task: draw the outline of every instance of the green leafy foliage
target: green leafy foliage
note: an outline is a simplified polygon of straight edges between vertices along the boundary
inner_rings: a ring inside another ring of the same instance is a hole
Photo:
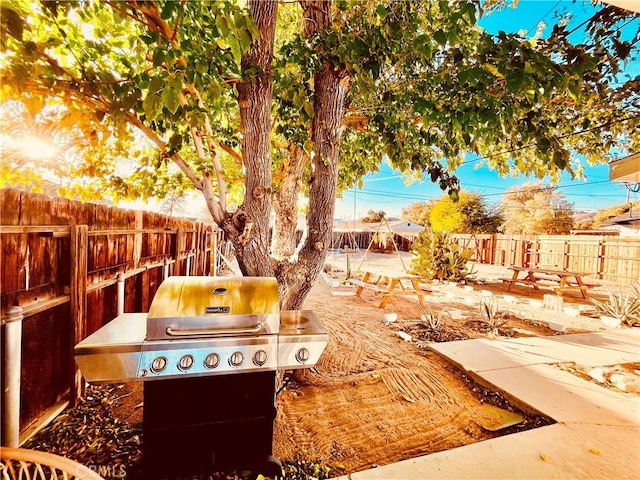
[[[449,234],[430,230],[423,230],[418,236],[411,249],[412,259],[411,272],[431,280],[464,281],[470,279],[474,273],[467,265],[472,256],[472,251],[461,248],[450,240]]]
[[[429,223],[433,230],[444,231],[451,233],[496,233],[503,220],[501,213],[494,208],[487,206],[482,196],[476,193],[463,192],[459,193],[459,197],[456,202],[449,196],[443,196],[434,203],[429,210]]]
[[[415,202],[402,211],[402,218],[423,225],[428,226],[434,230],[452,233],[496,233],[503,222],[502,214],[497,206],[487,204],[482,196],[476,193],[461,191],[456,202],[449,194],[438,199],[434,199],[427,202]]]
[[[634,15],[606,6],[587,25],[587,44],[571,45],[569,24],[557,24],[549,37],[528,39],[519,34],[488,35],[475,25],[480,14],[491,12],[491,4],[466,1],[436,2],[385,0],[372,9],[368,3],[343,0],[332,3],[333,23],[321,33],[307,39],[302,31],[300,9],[294,4],[281,4],[273,74],[275,97],[274,136],[312,151],[310,127],[314,114],[314,75],[326,62],[347,68],[351,86],[339,175],[340,187],[352,187],[366,173],[376,171],[383,154],[407,177],[434,181],[455,197],[459,184],[453,173],[467,151],[483,156],[488,164],[503,174],[519,172],[556,178],[563,169],[580,176],[575,153],[584,154],[589,162],[601,162],[614,146],[630,150],[640,149],[637,108],[638,79],[616,80],[623,64],[637,51],[637,38],[620,37],[617,26],[632,21]],[[83,101],[86,107],[100,111],[107,121],[124,122],[132,112],[160,136],[183,139],[171,145],[170,155],[186,147],[190,127],[199,128],[208,116],[216,142],[237,150],[240,140],[235,84],[241,76],[240,56],[260,34],[246,11],[231,2],[149,2],[140,5],[101,2],[40,4],[18,0],[3,2],[1,46],[10,62],[2,70],[3,98],[19,98],[21,93],[63,96],[68,101]],[[237,161],[222,153],[223,164],[234,180],[241,174]],[[191,85],[200,92],[204,107],[184,89]],[[259,73],[248,68],[246,76]]]
[[[8,65],[0,66],[1,79],[0,102],[36,100],[43,106],[51,98],[57,99],[61,111],[85,109],[88,114],[95,113],[101,129],[131,140],[133,128],[140,128],[157,145],[166,144],[165,152],[150,156],[160,158],[159,162],[142,160],[150,155],[140,155],[131,175],[109,175],[110,182],[100,175],[95,175],[114,198],[175,194],[178,178],[182,185],[178,190],[190,188],[186,175],[177,176],[168,169],[167,159],[178,153],[196,173],[209,172],[212,166],[198,157],[191,141],[192,128],[203,133],[203,125],[207,116],[216,141],[232,147],[239,145],[238,116],[234,109],[234,92],[229,79],[240,77],[240,56],[259,34],[252,20],[245,10],[229,2],[153,2],[137,5],[116,2],[57,3],[3,2],[3,12],[8,12],[2,31],[2,52],[11,59]],[[220,155],[232,187],[242,187],[235,181],[241,172],[237,161],[222,151]],[[105,156],[98,161],[115,173],[124,154],[132,164],[137,157],[123,151],[118,155]],[[211,145],[205,137],[204,146],[207,154]]]
[[[473,1],[382,0],[376,3],[348,0],[324,1],[320,10],[315,2],[180,2],[165,0],[138,2],[40,2],[5,0],[0,17],[0,101],[24,101],[33,115],[53,98],[64,113],[85,110],[96,118],[79,124],[90,148],[109,144],[108,136],[138,140],[143,136],[157,149],[154,154],[138,154],[132,142],[132,166],[123,173],[116,167],[124,155],[94,156],[99,167],[85,171],[104,179],[110,193],[122,196],[166,195],[194,188],[201,190],[216,221],[232,235],[245,270],[257,274],[290,276],[282,282],[304,295],[308,288],[295,288],[315,275],[300,275],[271,258],[266,232],[274,195],[293,184],[291,199],[308,194],[311,229],[326,237],[330,228],[331,202],[337,187],[350,188],[386,159],[409,179],[434,182],[455,201],[461,186],[454,173],[468,154],[474,154],[501,174],[525,174],[557,180],[562,172],[581,175],[580,153],[591,163],[603,162],[611,152],[640,151],[640,79],[621,76],[624,64],[637,52],[640,33],[621,34],[623,25],[638,20],[633,14],[606,5],[587,24],[583,43],[575,45],[569,23],[558,23],[548,38],[501,33],[493,37],[478,27],[477,20],[490,4]],[[300,252],[314,258],[300,263],[317,273],[329,242],[316,240],[315,246]],[[279,212],[295,212],[295,206],[284,205]],[[272,29],[275,25],[275,51],[271,52]],[[252,252],[243,257],[244,246]],[[281,12],[276,22],[276,4]]]
[[[43,105],[40,97],[25,97],[22,102],[10,101],[0,105],[0,150],[2,154],[2,164],[0,168],[0,186],[26,189],[31,191],[70,198],[78,198],[85,201],[105,199],[105,191],[113,191],[121,177],[129,175],[150,151],[142,144],[137,145],[130,129],[116,135],[111,127],[92,112],[63,105],[54,99],[49,99]],[[154,171],[156,178],[162,176],[162,168]]]

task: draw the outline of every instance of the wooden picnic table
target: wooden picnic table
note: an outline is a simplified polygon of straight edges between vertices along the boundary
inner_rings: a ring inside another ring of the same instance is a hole
[[[574,290],[579,290],[583,298],[587,299],[587,290],[597,285],[590,283],[586,283],[583,279],[583,273],[549,268],[512,266],[513,276],[509,279],[503,279],[503,282],[508,283],[507,291],[510,291],[514,284],[519,284],[530,285],[537,290],[541,287],[548,287],[555,291],[558,296],[562,296],[565,291]],[[525,273],[524,277],[520,278],[520,273]]]
[[[353,285],[357,287],[355,294],[360,297],[365,289],[373,291],[375,294],[383,296],[378,307],[383,308],[391,297],[396,296],[416,296],[421,305],[426,308],[427,306],[424,299],[425,295],[432,292],[430,290],[424,289],[420,286],[421,276],[402,272],[381,272],[365,271],[362,279],[351,278],[347,280]]]

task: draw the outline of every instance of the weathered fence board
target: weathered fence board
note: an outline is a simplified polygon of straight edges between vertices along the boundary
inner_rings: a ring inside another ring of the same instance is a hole
[[[63,401],[69,401],[69,380],[71,376],[69,354],[73,347],[70,340],[68,322],[70,315],[69,303],[67,303],[25,318],[22,323],[21,399],[20,408],[20,430],[23,431],[38,420],[43,414]]]
[[[161,282],[175,271],[197,275],[208,275],[210,263],[212,226],[147,212],[138,212],[27,193],[4,188],[0,192],[0,249],[2,256],[0,263],[0,318],[4,318],[8,307],[21,306],[25,318],[22,322],[22,358],[16,360],[21,370],[20,430],[22,439],[67,404],[73,404],[82,390],[81,377],[73,359],[73,346],[116,316],[118,308],[118,278],[124,278],[124,312],[147,311],[151,300]]]

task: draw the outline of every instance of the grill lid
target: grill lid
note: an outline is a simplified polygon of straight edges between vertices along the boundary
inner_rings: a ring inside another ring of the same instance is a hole
[[[224,336],[236,336],[277,334],[279,329],[279,299],[276,279],[271,277],[188,277],[174,276],[165,280],[158,289],[150,307],[147,319],[146,341]]]

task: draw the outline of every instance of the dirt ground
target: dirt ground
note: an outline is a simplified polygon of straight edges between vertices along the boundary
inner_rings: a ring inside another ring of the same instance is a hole
[[[329,332],[329,345],[315,369],[298,372],[293,381],[278,397],[278,411],[274,449],[283,458],[291,458],[301,451],[308,457],[340,462],[348,473],[479,441],[497,435],[480,427],[477,420],[478,412],[484,402],[494,403],[499,396],[487,392],[445,361],[428,350],[428,342],[484,337],[489,333],[481,326],[478,308],[481,297],[489,292],[496,298],[507,322],[499,331],[502,336],[541,336],[604,330],[599,321],[589,316],[590,302],[573,293],[566,294],[563,304],[583,313],[572,317],[563,311],[549,311],[528,300],[542,300],[546,291],[517,286],[509,293],[500,278],[511,275],[507,268],[478,265],[476,280],[470,287],[447,285],[428,285],[435,292],[426,298],[433,311],[457,312],[455,320],[445,316],[445,328],[436,334],[429,332],[419,320],[421,312],[415,300],[403,297],[395,297],[382,309],[378,308],[379,297],[367,291],[360,297],[350,296],[353,287],[340,286],[346,275],[346,260],[343,255],[328,258],[330,274],[317,283],[306,301],[304,308],[314,310]],[[396,255],[369,254],[359,269],[379,271],[401,270],[402,264]],[[562,333],[549,328],[549,321],[564,324]],[[413,336],[411,342],[403,341],[396,333],[401,330]],[[523,428],[528,428],[543,420],[528,418]],[[398,314],[394,323],[385,322],[385,314]],[[350,261],[353,274],[359,262]],[[498,434],[514,432],[513,427]],[[402,260],[408,266],[408,259],[405,255]]]
[[[531,412],[524,412],[524,423],[494,432],[483,428],[479,422],[484,403],[494,404],[508,410],[517,410],[501,395],[476,384],[460,371],[428,349],[429,342],[484,337],[491,335],[480,325],[478,306],[483,295],[497,297],[501,311],[506,312],[507,323],[501,328],[500,335],[515,336],[555,335],[605,329],[598,320],[590,317],[589,302],[573,294],[566,295],[564,305],[581,309],[581,315],[571,316],[562,311],[551,311],[530,304],[529,300],[542,300],[544,292],[527,287],[516,287],[510,293],[499,279],[510,272],[502,267],[477,266],[476,281],[469,286],[429,285],[433,292],[427,299],[432,310],[454,312],[453,318],[446,317],[444,328],[438,333],[430,332],[420,320],[421,310],[411,297],[395,297],[382,309],[378,308],[379,298],[369,291],[361,297],[354,296],[352,287],[344,286],[342,280],[346,279],[346,255],[328,257],[329,273],[318,279],[303,307],[314,311],[329,334],[328,345],[316,368],[287,372],[283,387],[276,397],[277,414],[274,436],[274,453],[284,461],[307,461],[320,462],[327,467],[326,476],[336,476],[460,446],[525,429],[543,425],[551,422]],[[142,400],[140,384],[129,384],[120,389],[112,410],[118,421],[132,425],[142,420]],[[359,268],[379,271],[402,270],[402,263],[397,255],[369,254]],[[550,329],[549,321],[562,323],[563,333]],[[360,259],[350,259],[352,273],[356,270]],[[400,339],[399,330],[411,336],[411,342]],[[384,314],[395,314],[393,323]],[[402,259],[408,267],[409,261],[406,255]]]

